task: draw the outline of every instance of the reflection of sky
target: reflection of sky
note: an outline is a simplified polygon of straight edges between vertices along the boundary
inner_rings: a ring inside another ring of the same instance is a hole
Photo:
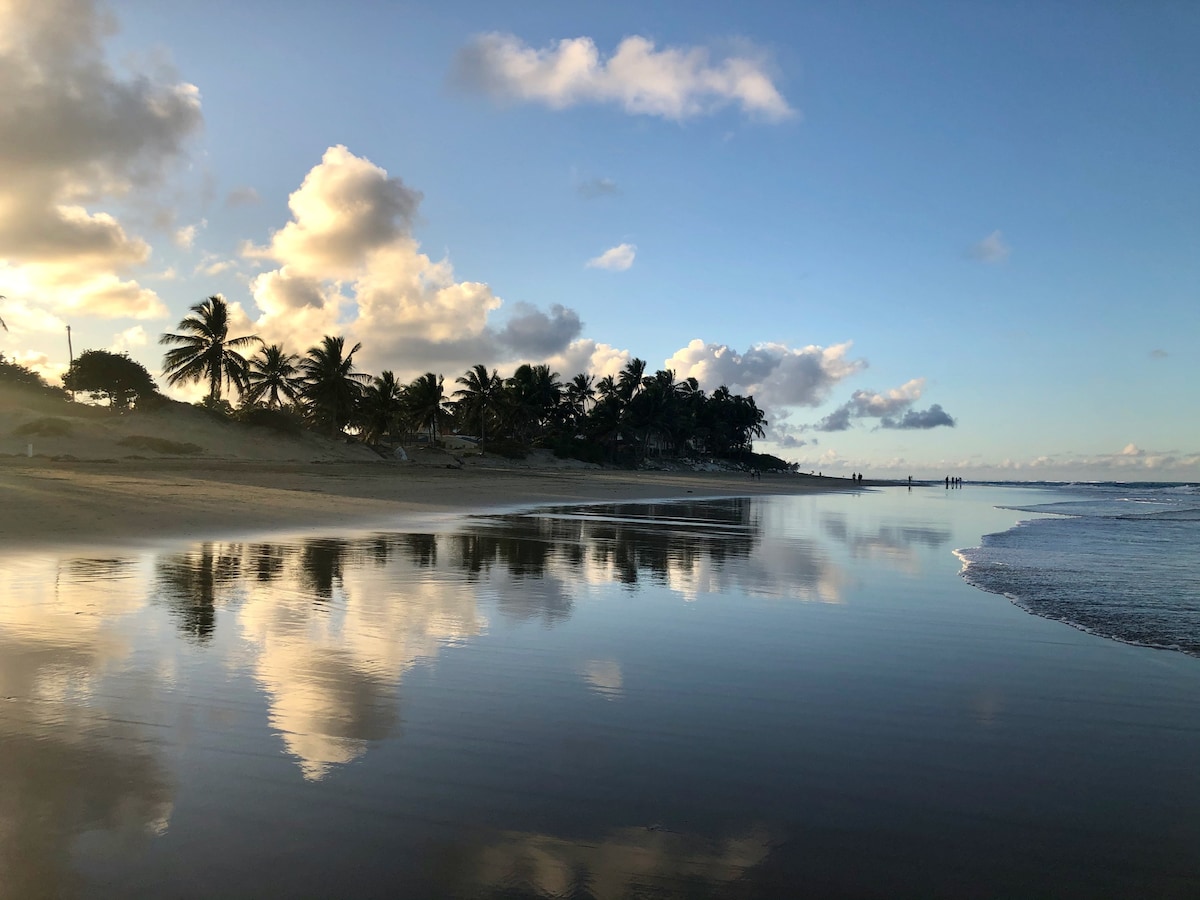
[[[465,863],[459,876],[475,890],[506,890],[525,896],[551,898],[586,896],[601,900],[615,900],[632,896],[677,896],[698,884],[712,886],[729,884],[766,859],[773,844],[768,833],[757,829],[730,839],[713,840],[651,826],[619,828],[598,839],[576,841],[547,834],[502,833]]]
[[[150,871],[196,877],[202,864],[181,847],[214,846],[238,885],[271,863],[254,848],[330,848],[320,865],[341,875],[390,871],[377,842],[388,840],[419,856],[430,843],[454,854],[465,892],[522,888],[524,895],[618,897],[663,884],[719,885],[774,876],[779,847],[797,818],[819,831],[824,813],[846,813],[850,827],[871,823],[880,795],[900,828],[925,816],[923,843],[958,809],[1038,805],[1039,798],[997,788],[987,775],[1007,758],[1015,728],[1033,732],[1031,761],[1042,767],[1042,747],[1090,748],[1096,726],[1072,720],[1044,686],[1064,647],[1084,647],[1109,669],[1141,660],[1059,634],[1053,654],[1038,654],[1045,627],[966,589],[950,551],[1015,514],[963,507],[966,491],[952,495],[798,498],[629,509],[597,507],[552,514],[466,520],[443,533],[386,535],[278,543],[209,543],[123,560],[0,560],[0,755],[0,803],[0,896],[72,893],[70,868],[78,858],[139,874],[139,853],[158,854]],[[1195,764],[1183,730],[1157,734],[1163,772]],[[1142,705],[1100,697],[1090,709],[1154,718]],[[1051,759],[1059,778],[1077,778],[1079,754],[1063,751]],[[1093,690],[1093,677],[1066,673],[1071,701]],[[1049,810],[1072,810],[1074,791],[1062,790]]]
[[[172,790],[141,716],[128,708],[125,694],[112,695],[102,686],[106,676],[128,666],[135,638],[129,633],[128,618],[146,605],[144,586],[132,561],[110,560],[66,561],[32,556],[0,568],[0,721],[0,897],[69,896],[77,886],[62,865],[81,834],[97,831],[136,837],[165,832],[172,814]],[[153,675],[135,676],[125,682],[132,692],[148,689]]]
[[[474,592],[436,581],[421,581],[405,576],[411,566],[399,557],[373,564],[345,563],[338,578],[336,602],[314,603],[312,596],[295,590],[295,581],[282,574],[277,582],[254,585],[236,617],[250,650],[255,676],[270,699],[270,725],[281,735],[289,753],[296,757],[307,779],[320,779],[331,765],[348,763],[363,753],[369,741],[383,739],[397,724],[399,683],[404,672],[422,660],[434,659],[443,646],[475,637],[486,628],[486,620],[478,613]]]

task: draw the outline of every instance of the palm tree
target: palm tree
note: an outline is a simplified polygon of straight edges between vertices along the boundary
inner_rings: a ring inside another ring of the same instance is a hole
[[[215,403],[221,399],[222,381],[241,390],[245,387],[247,362],[237,349],[261,341],[255,334],[230,339],[228,332],[229,319],[227,302],[219,295],[214,295],[190,307],[190,315],[181,320],[177,327],[181,333],[163,333],[158,342],[164,345],[176,344],[181,345],[165,353],[163,371],[168,385],[174,386],[182,383],[209,380],[208,403]]]
[[[593,376],[585,373],[580,373],[575,375],[565,388],[565,396],[570,408],[573,423],[577,428],[596,396],[596,391],[593,387]]]
[[[282,397],[294,404],[299,397],[302,385],[296,355],[285,352],[280,344],[276,344],[263,347],[248,363],[245,399],[251,403],[259,403],[265,398],[267,407],[278,408],[283,405]]]
[[[333,337],[325,335],[320,345],[309,349],[305,358],[300,361],[299,368],[303,374],[301,396],[308,406],[308,415],[313,422],[329,426],[331,435],[335,435],[343,429],[353,416],[365,382],[369,379],[368,374],[353,372],[353,356],[362,346],[358,342],[346,353],[343,336]]]
[[[377,443],[397,427],[405,413],[405,388],[396,379],[393,371],[384,371],[381,375],[373,380],[363,391],[359,403],[357,423],[366,442],[372,444]]]
[[[506,382],[504,392],[506,410],[509,423],[521,440],[527,443],[531,441],[535,431],[545,426],[558,411],[562,396],[562,384],[558,381],[559,373],[551,371],[548,365],[536,365],[522,364]]]
[[[642,381],[645,374],[646,362],[639,358],[633,357],[620,372],[617,382],[617,386],[623,402],[628,403],[641,387]]]
[[[427,372],[412,382],[406,389],[406,404],[409,416],[417,427],[424,427],[429,429],[431,441],[436,441],[440,422],[446,418],[447,412],[444,407],[445,401],[443,384],[444,380],[442,376],[431,372]]]
[[[495,404],[503,385],[494,368],[490,375],[483,364],[476,364],[463,375],[456,379],[456,383],[463,385],[462,389],[455,391],[453,396],[457,398],[456,405],[466,421],[473,421],[478,424],[480,439],[480,451],[484,453],[486,440],[486,424],[490,406],[494,410]]]

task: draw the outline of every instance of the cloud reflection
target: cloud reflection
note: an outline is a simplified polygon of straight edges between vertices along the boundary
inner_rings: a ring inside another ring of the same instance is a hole
[[[707,890],[732,883],[766,860],[773,845],[770,835],[760,828],[736,837],[712,839],[651,826],[618,828],[595,840],[576,840],[547,834],[504,832],[469,859],[462,861],[459,871],[465,890],[481,892],[480,896],[511,896],[553,898],[584,896],[601,900],[614,900],[635,896],[707,896]]]

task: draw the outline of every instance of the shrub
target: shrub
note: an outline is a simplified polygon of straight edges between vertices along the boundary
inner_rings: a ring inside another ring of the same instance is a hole
[[[604,448],[593,442],[577,439],[563,439],[556,442],[553,448],[554,455],[561,459],[575,459],[583,462],[600,464],[604,462],[605,455]]]
[[[501,456],[508,459],[519,460],[525,459],[528,455],[528,450],[522,443],[507,439],[502,439],[494,441],[489,441],[486,445],[486,452]]]
[[[304,421],[297,413],[287,410],[253,406],[240,409],[236,415],[237,420],[249,426],[265,428],[284,435],[297,436],[305,431]]]
[[[164,455],[193,455],[205,452],[203,448],[193,443],[178,442],[158,437],[143,435],[130,435],[118,441],[119,445],[139,449],[149,450]]]
[[[71,423],[63,419],[51,417],[43,417],[23,424],[14,430],[14,435],[25,436],[60,437],[70,435],[74,429]]]

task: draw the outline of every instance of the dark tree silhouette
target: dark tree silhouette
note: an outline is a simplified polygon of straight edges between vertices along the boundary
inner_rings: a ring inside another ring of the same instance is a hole
[[[331,435],[337,435],[353,419],[363,388],[363,384],[371,376],[354,371],[353,356],[362,346],[358,342],[346,353],[343,337],[324,336],[320,345],[310,348],[298,365],[302,375],[301,397],[306,405],[308,418],[315,424],[329,429]]]
[[[299,399],[302,384],[296,356],[285,352],[280,344],[261,347],[259,351],[248,363],[245,399],[251,403],[265,402],[268,407],[281,408],[284,399],[293,404]]]
[[[220,295],[213,295],[189,308],[192,314],[180,321],[177,327],[180,333],[163,333],[158,342],[164,345],[180,345],[165,353],[163,371],[168,385],[175,386],[183,383],[207,380],[209,384],[208,402],[216,405],[222,398],[222,383],[243,391],[246,382],[247,362],[238,349],[261,342],[257,336],[251,335],[233,338],[229,337],[229,316],[228,305]]]
[[[68,390],[88,392],[93,400],[108,400],[113,409],[126,410],[139,401],[157,394],[157,389],[154,380],[144,367],[123,353],[119,354],[101,350],[87,350],[74,360],[63,379],[63,384]]]

